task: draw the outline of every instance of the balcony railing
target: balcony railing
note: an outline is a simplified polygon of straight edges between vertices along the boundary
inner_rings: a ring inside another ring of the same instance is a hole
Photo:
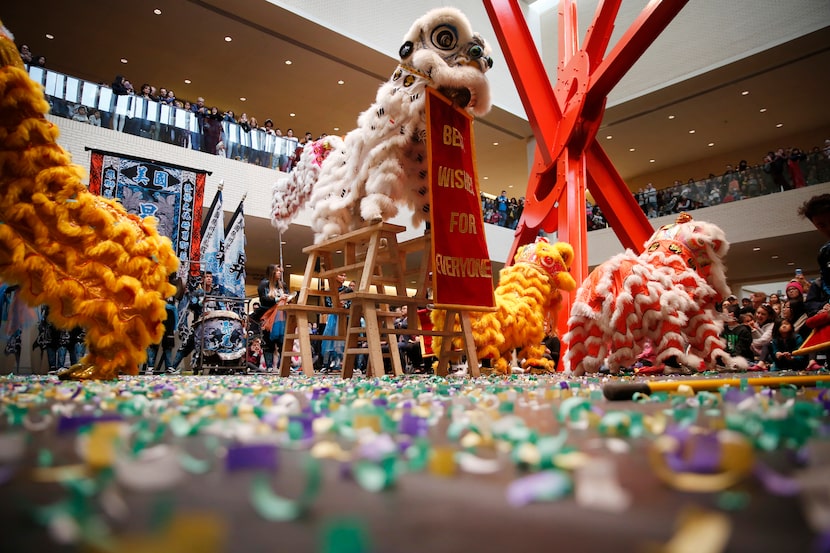
[[[94,124],[150,139],[189,148],[198,149],[205,143],[199,115],[189,110],[131,95],[116,95],[109,87],[86,81],[37,66],[30,66],[29,77],[43,85],[53,115],[70,119],[83,118],[78,112],[83,105],[87,117],[96,112],[100,115],[100,122]],[[224,145],[224,155],[229,158],[276,169],[284,166],[299,145],[298,138],[281,137],[258,129],[245,130],[236,122],[222,121],[222,141]]]

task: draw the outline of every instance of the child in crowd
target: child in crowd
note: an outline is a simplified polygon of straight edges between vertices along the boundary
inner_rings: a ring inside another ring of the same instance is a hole
[[[798,371],[803,370],[807,367],[808,359],[807,355],[797,356],[792,355],[792,352],[798,350],[801,346],[803,342],[803,338],[795,331],[791,322],[783,318],[775,323],[773,331],[773,337],[770,343],[770,356],[773,362],[770,370],[794,370]]]
[[[753,362],[754,356],[751,348],[752,342],[752,334],[750,328],[743,320],[744,317],[753,318],[748,314],[742,315],[740,321],[738,314],[739,309],[736,304],[723,311],[726,321],[721,336],[726,343],[726,351],[733,357],[738,356],[743,357],[749,363]]]

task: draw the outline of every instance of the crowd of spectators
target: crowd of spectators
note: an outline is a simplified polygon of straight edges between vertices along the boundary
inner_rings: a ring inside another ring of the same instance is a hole
[[[685,184],[679,180],[664,188],[657,190],[651,182],[633,194],[646,217],[653,218],[788,190],[830,181],[830,139],[826,139],[823,146],[814,146],[807,154],[797,147],[779,148],[764,155],[761,164],[750,165],[743,159],[735,166],[727,164],[724,173],[718,176],[713,173],[702,179],[689,178]],[[599,207],[587,201],[586,214],[588,221],[588,231],[608,226]]]
[[[305,144],[316,139],[307,131],[302,137],[295,137],[293,129],[288,128],[285,133],[269,118],[260,126],[256,117],[242,113],[238,118],[233,111],[206,106],[204,98],[198,97],[195,102],[178,98],[173,90],[144,83],[136,92],[130,80],[118,74],[109,86],[116,96],[130,95],[191,112],[197,119],[197,130],[193,131],[141,118],[115,114],[50,98],[54,114],[96,126],[100,126],[287,172],[293,169]],[[728,164],[721,175],[710,174],[702,179],[675,180],[671,185],[658,189],[651,183],[633,194],[646,216],[652,218],[740,200],[830,181],[830,139],[826,139],[823,147],[817,146],[806,152],[797,147],[779,148],[764,155],[761,163],[753,165],[742,159],[736,166]],[[524,197],[508,197],[503,189],[498,197],[481,194],[484,222],[512,229],[517,228],[524,206]],[[266,137],[282,138],[269,148],[251,148],[246,140],[228,140],[225,134],[226,122],[238,125],[240,134],[257,130],[262,131]],[[589,231],[608,227],[600,207],[586,200],[586,215]],[[32,55],[27,45],[21,45],[20,54],[26,64],[46,67],[46,57]]]

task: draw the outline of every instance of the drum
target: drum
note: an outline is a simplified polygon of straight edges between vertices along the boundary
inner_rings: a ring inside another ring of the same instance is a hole
[[[195,326],[195,344],[196,350],[204,354],[206,358],[217,356],[223,361],[236,360],[242,358],[246,351],[246,340],[245,333],[240,316],[231,311],[221,310],[215,310],[205,313]]]

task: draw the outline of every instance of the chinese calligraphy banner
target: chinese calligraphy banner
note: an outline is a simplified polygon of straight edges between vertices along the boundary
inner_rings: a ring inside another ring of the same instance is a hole
[[[142,217],[153,216],[157,218],[159,234],[170,238],[177,257],[181,260],[180,271],[183,277],[189,271],[197,270],[200,256],[200,235],[203,200],[206,172],[164,164],[159,162],[93,150],[91,158],[89,190],[104,197],[118,199],[128,212]]]
[[[431,88],[427,88],[427,132],[433,267],[433,298],[436,306],[447,308],[476,309],[489,309],[494,307],[492,267],[485,237],[479,189],[475,166],[475,153],[472,130],[472,119],[466,112],[454,108],[448,100]]]

